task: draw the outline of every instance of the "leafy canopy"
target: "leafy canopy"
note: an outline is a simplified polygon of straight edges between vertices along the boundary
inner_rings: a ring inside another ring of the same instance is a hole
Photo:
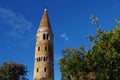
[[[14,63],[16,62],[4,62],[0,67],[0,80],[27,80],[27,78],[25,76],[27,73],[26,67],[22,64]]]
[[[92,23],[97,25],[97,31],[95,36],[90,36],[88,37],[90,41],[93,41],[94,43],[91,49],[89,50],[85,50],[84,47],[80,47],[80,49],[68,48],[63,50],[62,55],[63,53],[63,57],[59,60],[60,69],[62,78],[62,80],[120,80],[120,46],[120,28],[118,22],[114,22],[117,24],[115,29],[112,30],[107,32],[108,31],[103,31],[101,30],[99,25],[98,24],[98,18],[92,16]]]

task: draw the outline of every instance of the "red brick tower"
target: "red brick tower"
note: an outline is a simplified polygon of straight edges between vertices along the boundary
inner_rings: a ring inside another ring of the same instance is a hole
[[[44,9],[44,12],[41,20],[40,25],[37,32],[36,37],[36,42],[35,55],[34,70],[34,80],[54,80],[54,58],[53,43],[53,37],[54,37],[51,27],[50,22],[48,16],[47,9]]]

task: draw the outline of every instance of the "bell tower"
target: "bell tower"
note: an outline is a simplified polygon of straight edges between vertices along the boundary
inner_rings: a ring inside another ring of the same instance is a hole
[[[47,9],[44,9],[44,13],[43,13],[41,21],[36,35],[36,42],[35,51],[35,55],[34,70],[34,80],[54,80],[54,55],[53,46],[54,48],[53,41],[53,37],[54,37],[50,23],[48,16]]]

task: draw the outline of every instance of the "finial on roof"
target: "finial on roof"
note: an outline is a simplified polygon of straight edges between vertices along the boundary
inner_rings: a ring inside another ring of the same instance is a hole
[[[45,4],[44,11],[47,11],[47,6]]]
[[[45,11],[47,11],[46,7],[44,10]]]
[[[49,19],[48,15],[47,10],[45,7],[44,10],[41,21],[40,22],[40,28],[44,28],[43,27],[48,29],[48,30],[52,32],[52,31]]]

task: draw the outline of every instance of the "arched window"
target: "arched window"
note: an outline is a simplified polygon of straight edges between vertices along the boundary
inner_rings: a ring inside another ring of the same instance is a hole
[[[43,61],[45,61],[45,57],[44,56]]]
[[[49,36],[47,33],[46,38],[48,41]]]
[[[48,46],[45,46],[45,51],[48,51]]]
[[[44,67],[44,72],[46,72],[46,67]]]
[[[38,51],[40,51],[40,47],[38,47]]]
[[[43,34],[43,40],[45,40],[45,34]]]
[[[39,68],[38,69],[37,67],[36,72],[39,72]]]

